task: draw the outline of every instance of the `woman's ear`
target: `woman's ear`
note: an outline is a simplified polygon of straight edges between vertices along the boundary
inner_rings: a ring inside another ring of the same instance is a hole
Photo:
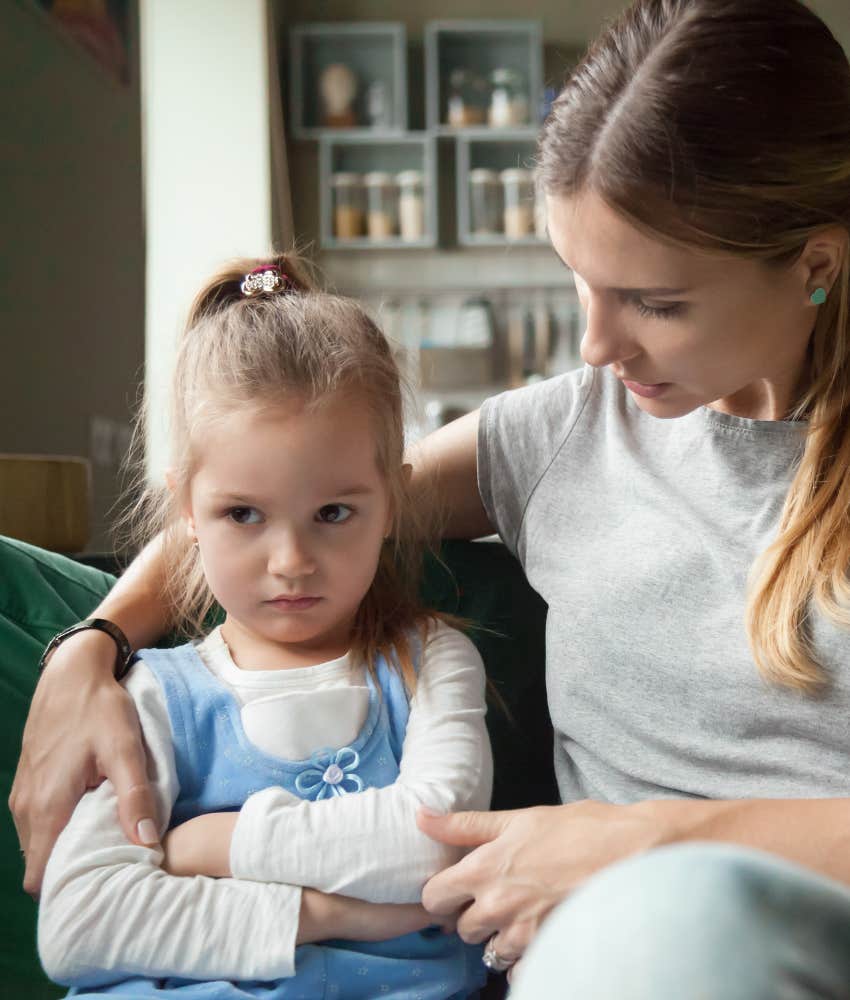
[[[808,241],[798,262],[803,270],[806,299],[809,298],[813,290],[822,288],[828,296],[840,273],[844,258],[848,252],[848,231],[840,226],[830,226],[812,236]]]

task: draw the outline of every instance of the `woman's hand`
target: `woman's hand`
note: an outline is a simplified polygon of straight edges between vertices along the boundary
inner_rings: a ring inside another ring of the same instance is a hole
[[[420,810],[417,825],[429,836],[444,843],[476,848],[458,863],[430,878],[423,891],[422,902],[431,914],[443,916],[459,913],[456,930],[465,941],[476,944],[496,935],[493,946],[501,958],[519,960],[549,912],[589,876],[614,861],[653,847],[660,842],[657,825],[644,813],[629,806],[609,805],[587,800],[575,804],[499,812],[467,812],[439,816]]]
[[[26,858],[24,889],[33,896],[39,893],[46,864],[54,843],[85,791],[110,778],[118,793],[120,823],[129,841],[151,845],[157,842],[155,802],[147,780],[146,761],[138,720],[132,699],[114,679],[115,642],[105,634],[89,629],[70,638],[54,651],[37,685],[23,735],[22,750],[9,801],[20,843]]]
[[[454,921],[450,919],[435,919],[419,904],[372,903],[340,895],[326,894],[316,890],[304,888],[302,892],[301,910],[296,945],[334,938],[350,940],[373,941],[386,940],[417,931],[439,923],[445,932],[454,930]]]
[[[169,874],[181,876],[204,875],[217,878],[230,877],[230,848],[233,832],[239,816],[239,812],[225,812],[200,815],[173,828],[163,838],[164,859],[162,866]]]

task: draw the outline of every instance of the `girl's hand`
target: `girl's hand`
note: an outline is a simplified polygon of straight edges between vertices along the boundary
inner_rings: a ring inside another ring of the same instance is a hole
[[[204,875],[219,878],[230,877],[230,848],[233,832],[239,815],[238,811],[200,815],[173,828],[163,838],[164,857],[162,867],[170,874],[180,876]]]
[[[301,911],[296,945],[334,938],[367,941],[389,940],[439,923],[447,933],[454,929],[454,920],[434,919],[420,904],[400,904],[372,903],[340,895],[326,894],[316,890],[304,888],[302,892]]]
[[[119,818],[126,837],[131,843],[152,845],[158,842],[154,798],[148,783],[145,754],[133,700],[114,679],[115,642],[101,632],[87,630],[69,638],[54,651],[36,687],[24,733],[21,754],[8,803],[26,861],[23,889],[35,897],[40,891],[45,867],[54,844],[84,792],[109,778],[115,787],[119,802]]]
[[[569,805],[498,812],[467,812],[439,816],[420,810],[417,824],[428,836],[445,843],[475,848],[462,861],[430,878],[423,891],[423,904],[432,915],[448,915],[463,910],[457,921],[458,934],[468,943],[480,943],[495,935],[494,948],[502,958],[519,960],[549,912],[586,878],[612,862],[657,845],[660,841],[658,826],[645,813],[630,806],[609,805],[587,800]]]

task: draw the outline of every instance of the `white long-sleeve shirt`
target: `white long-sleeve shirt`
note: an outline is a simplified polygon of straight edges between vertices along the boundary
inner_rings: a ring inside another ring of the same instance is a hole
[[[492,788],[492,761],[485,723],[484,672],[478,651],[465,636],[441,623],[432,628],[424,648],[403,747],[399,778],[392,786],[314,802],[302,801],[280,788],[268,788],[248,798],[239,816],[230,849],[233,878],[175,877],[161,870],[162,850],[128,844],[118,823],[116,791],[108,780],[84,795],[51,854],[43,885],[38,930],[40,958],[51,978],[70,985],[93,986],[127,975],[269,980],[292,975],[302,885],[379,902],[417,902],[425,880],[458,859],[458,850],[429,840],[416,827],[415,811],[421,804],[437,810],[487,809]],[[368,700],[364,669],[346,657],[312,667],[281,671],[241,671],[232,660],[218,630],[197,647],[202,659],[238,700],[247,736],[262,749],[286,759],[302,759],[318,748],[350,742],[363,724]],[[124,682],[137,707],[148,755],[150,779],[158,810],[160,832],[164,834],[179,791],[165,694],[151,670],[140,660]]]

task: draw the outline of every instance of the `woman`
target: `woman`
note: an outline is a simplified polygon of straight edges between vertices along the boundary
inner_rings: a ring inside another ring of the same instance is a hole
[[[450,510],[450,532],[469,537],[497,530],[548,604],[548,689],[556,736],[556,768],[564,805],[512,813],[421,816],[420,827],[435,838],[476,848],[463,861],[432,879],[422,899],[435,914],[461,910],[457,929],[469,941],[489,940],[488,961],[497,968],[515,964],[558,903],[515,978],[517,997],[574,996],[651,998],[844,996],[850,976],[850,746],[845,725],[850,702],[847,566],[850,562],[850,262],[850,66],[828,29],[797,0],[638,0],[592,47],[556,103],[541,139],[540,160],[553,246],[574,275],[588,324],[581,348],[586,370],[502,396],[429,438],[414,457],[416,477],[435,480]],[[151,809],[133,717],[110,675],[115,648],[109,638],[86,631],[57,649],[36,694],[11,803],[28,860],[26,887],[35,891],[48,848],[82,789],[105,773],[118,785],[123,826],[129,835]],[[163,631],[156,548],[139,559],[97,613],[118,623],[138,646]]]

